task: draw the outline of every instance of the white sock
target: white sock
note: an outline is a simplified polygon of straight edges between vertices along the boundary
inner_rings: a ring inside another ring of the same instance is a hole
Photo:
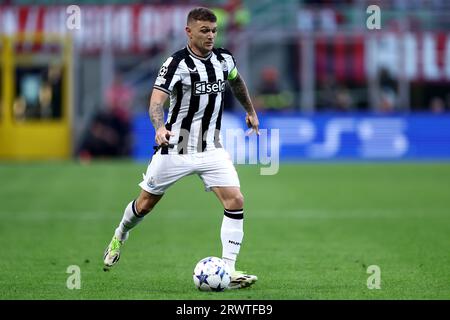
[[[136,199],[128,204],[124,212],[123,218],[122,219],[119,225],[116,229],[115,232],[115,236],[121,241],[126,241],[129,235],[129,230],[130,230],[143,220],[144,216],[138,216],[136,208]]]
[[[230,271],[233,272],[235,271],[235,262],[237,261],[229,259],[224,257],[223,259],[230,268]]]
[[[222,253],[222,257],[227,264],[229,265],[232,272],[235,271],[235,263],[237,259],[240,249],[244,234],[243,229],[243,209],[237,210],[230,210],[224,209],[224,215],[221,229]]]

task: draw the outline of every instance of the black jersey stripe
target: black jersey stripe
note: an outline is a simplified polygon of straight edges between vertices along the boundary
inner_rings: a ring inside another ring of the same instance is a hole
[[[221,104],[218,116],[216,120],[216,125],[214,137],[214,144],[216,148],[222,148],[222,146],[219,141],[220,141],[220,135],[221,123],[222,113],[224,106],[225,96],[225,92],[221,92]],[[231,53],[221,48],[213,50],[216,54],[218,61],[222,64],[225,59],[222,55],[221,52],[226,53],[231,55]],[[228,78],[228,69],[224,70],[223,69],[223,74],[224,80],[225,82]]]
[[[221,51],[217,49],[218,50],[214,50],[214,53],[216,53],[217,58],[220,63],[222,64],[225,59],[221,54]],[[226,81],[228,78],[228,69],[224,70],[223,71],[223,78],[224,76],[223,80]],[[226,63],[225,61],[224,63]]]
[[[221,104],[218,116],[217,117],[215,130],[214,137],[214,146],[217,148],[222,148],[222,146],[220,143],[220,135],[221,123],[222,113],[224,106],[224,102],[225,96],[224,92],[221,93],[222,97]]]
[[[179,154],[187,154],[188,150],[188,144],[191,126],[194,115],[198,111],[200,102],[200,96],[194,94],[195,86],[196,82],[200,81],[200,76],[197,70],[196,72],[190,72],[191,84],[191,93],[188,112],[186,116],[182,121],[179,134],[178,146],[177,149]],[[190,56],[185,57],[185,62],[189,69],[196,70],[196,66],[194,62]]]
[[[203,115],[202,120],[201,126],[198,138],[197,151],[201,152],[205,151],[207,144],[207,136],[209,127],[213,113],[215,108],[217,93],[212,93],[214,94],[209,94],[208,98],[208,102]],[[215,69],[209,58],[208,60],[202,61],[205,65],[208,78],[208,82],[211,83],[216,82],[217,78],[216,76]]]
[[[174,123],[176,122],[180,109],[183,96],[182,88],[182,84],[180,81],[175,84],[174,88],[176,95],[176,102],[172,112],[171,117],[167,123],[165,125],[166,129],[170,131],[171,130]]]
[[[180,109],[183,96],[182,88],[182,84],[181,82],[177,82],[174,87],[174,90],[176,94],[176,103],[172,111],[171,117],[165,125],[166,129],[169,131],[171,130],[174,123],[176,122]],[[161,154],[168,154],[168,148],[167,146],[163,146],[162,148],[161,146]]]
[[[177,69],[180,62],[181,61],[179,56],[174,56],[176,55],[172,56],[172,60],[169,64],[167,68],[168,69],[166,73],[163,77],[167,81],[163,84],[158,86],[160,90],[161,89],[164,89],[168,91],[169,91],[169,87],[172,81],[174,75]]]

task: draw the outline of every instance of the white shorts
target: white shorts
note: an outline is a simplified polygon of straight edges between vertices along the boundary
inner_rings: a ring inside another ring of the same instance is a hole
[[[214,150],[190,154],[166,154],[162,155],[159,153],[154,154],[141,183],[138,185],[144,190],[152,194],[159,195],[163,194],[168,188],[181,178],[195,173],[199,175],[205,186],[205,191],[210,191],[212,187],[240,187],[238,175],[229,155],[227,151],[222,148],[218,148]]]

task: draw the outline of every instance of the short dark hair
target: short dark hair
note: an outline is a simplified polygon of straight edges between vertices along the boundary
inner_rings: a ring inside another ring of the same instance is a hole
[[[213,11],[207,8],[202,7],[199,7],[192,9],[189,13],[187,17],[187,24],[188,24],[193,21],[197,20],[202,21],[216,22],[217,18]]]

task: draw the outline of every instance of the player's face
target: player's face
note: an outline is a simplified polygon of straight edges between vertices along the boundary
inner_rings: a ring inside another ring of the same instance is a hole
[[[205,56],[207,54],[213,49],[215,39],[217,32],[217,23],[215,22],[195,20],[186,27],[186,31],[189,39],[189,44],[191,48]]]

